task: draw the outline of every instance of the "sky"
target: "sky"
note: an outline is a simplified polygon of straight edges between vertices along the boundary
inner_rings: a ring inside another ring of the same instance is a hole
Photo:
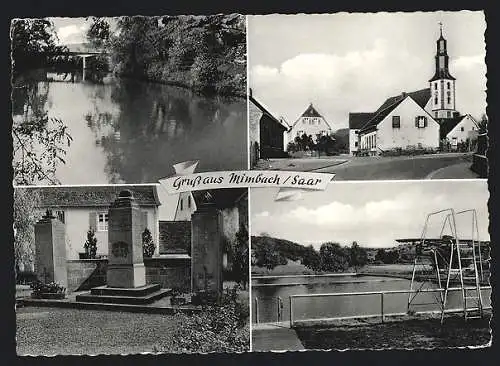
[[[470,114],[479,119],[486,109],[486,76],[484,32],[486,25],[483,12],[465,11],[461,12],[375,13],[369,14],[357,13],[278,15],[249,16],[248,21],[249,84],[255,98],[264,105],[277,117],[283,116],[289,124],[297,120],[311,102],[335,129],[348,127],[348,112],[370,112],[376,110],[388,97],[429,87],[428,81],[434,74],[435,64],[436,42],[439,37],[439,22],[443,22],[443,33],[448,42],[448,53],[450,57],[450,72],[456,79],[456,106],[461,113]]]
[[[251,223],[250,230],[252,235],[270,234],[270,236],[289,240],[305,245],[312,244],[317,250],[323,242],[331,241],[350,246],[356,240],[360,246],[374,248],[395,246],[397,238],[420,238],[427,214],[434,211],[451,208],[457,211],[475,208],[478,216],[479,240],[489,240],[487,203],[489,196],[486,180],[430,180],[428,181],[382,181],[336,182],[329,185],[325,191],[314,191],[304,192],[302,200],[288,201],[274,201],[278,189],[263,188],[251,189],[250,196],[250,213]],[[460,238],[471,238],[471,216],[457,215],[457,231]],[[428,236],[438,237],[444,221],[444,214],[435,216],[429,223]]]
[[[90,24],[90,21],[88,21],[84,18],[50,18],[54,24],[56,31],[58,37],[61,44],[70,44],[81,43],[85,42],[85,34]]]

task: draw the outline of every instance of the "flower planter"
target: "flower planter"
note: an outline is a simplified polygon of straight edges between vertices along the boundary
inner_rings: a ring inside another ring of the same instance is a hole
[[[65,293],[36,293],[38,294],[32,293],[31,296],[32,298],[39,299],[64,299],[66,295]]]

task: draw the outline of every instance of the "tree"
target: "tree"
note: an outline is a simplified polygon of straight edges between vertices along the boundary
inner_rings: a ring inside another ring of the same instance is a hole
[[[322,270],[328,272],[336,272],[343,271],[347,269],[349,265],[349,253],[337,243],[328,242],[321,245],[320,249],[321,265]]]
[[[234,280],[244,288],[245,290],[248,283],[249,277],[249,269],[248,246],[248,232],[245,226],[241,225],[239,230],[236,234],[236,239],[233,251],[232,262],[232,269]]]
[[[34,226],[36,223],[38,216],[39,196],[34,192],[25,188],[15,188],[14,191],[13,213],[14,229],[15,233],[14,242],[14,248],[15,266],[16,274],[26,267],[32,267],[34,263],[35,244],[34,241]]]
[[[330,135],[319,135],[317,139],[317,144],[316,142],[315,149],[319,152],[320,156],[322,151],[326,154],[327,154],[335,149],[335,139]]]
[[[485,133],[487,133],[488,123],[488,118],[486,114],[481,115],[481,119],[478,123],[478,131],[480,134]]]
[[[97,239],[95,235],[95,231],[91,228],[87,231],[87,237],[86,241],[84,245],[85,252],[88,259],[95,259],[97,251]]]
[[[13,74],[14,78],[25,71],[46,66],[50,60],[51,56],[58,53],[65,53],[68,49],[64,46],[57,45],[58,40],[53,23],[46,19],[16,19],[11,22],[11,42],[13,66]]]
[[[110,39],[111,33],[109,24],[105,18],[95,17],[90,17],[91,23],[86,33],[86,38],[89,43],[94,47],[98,49],[105,47],[108,43]]]
[[[155,251],[155,246],[152,235],[149,229],[147,228],[146,227],[142,234],[143,255],[143,256],[147,258],[151,258],[153,255]]]
[[[356,267],[354,268],[358,268],[364,266],[367,262],[368,258],[367,253],[365,249],[360,247],[356,241],[354,241],[350,249],[350,265]]]
[[[321,271],[321,258],[320,254],[316,251],[312,245],[309,245],[304,252],[302,261],[301,262],[303,265],[309,268],[314,271]]]
[[[254,249],[254,253],[256,261],[256,265],[260,267],[264,267],[270,270],[274,269],[278,265],[287,263],[287,259],[277,250],[275,242],[272,238],[268,237],[264,237],[264,240]]]

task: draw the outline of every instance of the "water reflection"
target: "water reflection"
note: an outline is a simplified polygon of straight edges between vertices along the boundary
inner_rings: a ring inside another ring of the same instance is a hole
[[[53,117],[60,118],[68,127],[74,141],[68,152],[65,165],[58,168],[56,175],[61,184],[119,183],[131,183],[154,182],[161,178],[174,174],[173,164],[188,160],[200,160],[197,171],[245,169],[247,164],[246,151],[247,135],[246,120],[246,102],[242,99],[207,98],[181,88],[145,82],[111,79],[99,84],[90,83],[46,81],[37,83],[28,88],[13,91],[13,116],[23,114],[29,99],[28,93],[36,93],[36,107]]]

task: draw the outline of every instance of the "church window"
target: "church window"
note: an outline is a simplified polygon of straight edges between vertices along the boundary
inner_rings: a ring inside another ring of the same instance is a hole
[[[438,98],[437,95],[434,99],[434,104],[438,104]]]
[[[461,132],[464,132],[464,127],[462,125],[461,130]]]
[[[451,99],[449,95],[447,98],[447,103],[450,104],[451,103]]]
[[[437,90],[437,83],[434,84],[434,89]]]
[[[183,208],[183,199],[181,199],[180,202],[180,209],[182,212]]]
[[[451,113],[449,110],[447,113],[447,117],[450,118],[451,118]]]
[[[192,197],[188,196],[188,208],[191,208],[191,198]]]
[[[450,89],[451,87],[451,83],[449,82],[447,82],[447,88]]]
[[[355,148],[356,147],[358,147],[358,143],[356,140],[354,143]]]
[[[400,116],[393,116],[392,119],[392,127],[395,128],[400,128]]]

